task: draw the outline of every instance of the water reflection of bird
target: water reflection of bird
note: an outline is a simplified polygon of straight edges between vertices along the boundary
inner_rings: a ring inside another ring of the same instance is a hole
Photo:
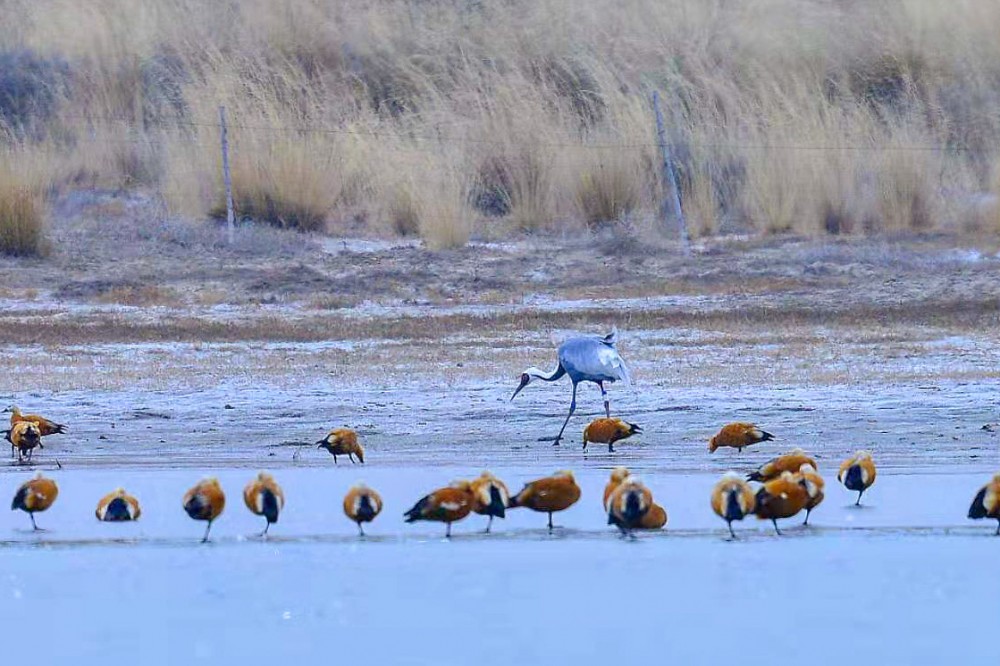
[[[511,401],[526,386],[535,379],[548,382],[555,381],[568,374],[573,386],[571,403],[568,414],[561,429],[554,440],[554,444],[558,445],[565,429],[576,408],[576,397],[578,384],[585,381],[597,384],[602,393],[606,416],[610,418],[610,402],[604,383],[620,381],[629,386],[631,380],[628,368],[616,349],[617,329],[605,337],[575,337],[564,342],[557,350],[558,364],[550,373],[531,366],[522,373],[519,385],[512,396]]]

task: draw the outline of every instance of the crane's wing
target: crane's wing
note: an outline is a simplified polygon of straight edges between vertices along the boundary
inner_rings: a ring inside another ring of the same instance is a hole
[[[568,341],[561,347],[559,355],[561,364],[573,376],[590,381],[619,381],[630,385],[631,379],[627,366],[615,348],[606,344],[603,338],[575,338]]]

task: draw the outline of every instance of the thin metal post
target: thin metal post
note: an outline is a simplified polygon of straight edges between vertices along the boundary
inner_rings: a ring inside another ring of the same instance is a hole
[[[662,168],[662,177],[664,189],[670,191],[674,212],[679,228],[679,234],[684,254],[690,255],[690,242],[685,218],[683,213],[680,196],[680,190],[675,166],[670,154],[669,145],[667,141],[665,125],[661,111],[658,91],[654,91],[652,97],[657,129],[658,141],[663,161]],[[667,217],[667,205],[665,201],[663,207],[664,221]]]
[[[222,159],[227,215],[227,226],[228,240],[229,244],[233,244],[234,240],[235,217],[234,212],[230,166],[229,161],[228,138],[225,107],[220,105],[219,110],[221,141]]]

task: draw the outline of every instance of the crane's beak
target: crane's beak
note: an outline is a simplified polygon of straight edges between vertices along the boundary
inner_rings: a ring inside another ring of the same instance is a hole
[[[530,380],[530,376],[526,373],[521,375],[520,384],[514,392],[510,400],[512,401],[521,390],[528,384]]]

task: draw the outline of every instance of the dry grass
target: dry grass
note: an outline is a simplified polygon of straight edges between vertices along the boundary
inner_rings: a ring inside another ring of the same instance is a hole
[[[19,167],[23,168],[22,162],[28,163],[31,158],[14,153],[0,154],[0,255],[21,256],[43,256],[48,252],[49,248],[45,235],[45,224],[43,188],[35,178],[31,168],[19,172]]]
[[[153,7],[123,0],[84,4],[61,0],[5,3],[2,17],[13,39],[0,40],[0,49],[30,49],[44,87],[13,80],[25,98],[12,112],[0,106],[0,130],[11,142],[35,141],[53,156],[49,181],[120,186],[156,185],[176,212],[205,216],[221,201],[216,106],[226,104],[231,119],[235,199],[241,213],[287,227],[321,231],[333,220],[359,220],[376,230],[421,235],[433,247],[450,247],[497,228],[577,227],[656,212],[660,195],[649,93],[660,89],[694,234],[738,231],[852,234],[994,227],[980,214],[959,213],[991,189],[1000,161],[1000,117],[982,110],[1000,107],[1000,5],[982,0],[834,2],[815,0],[686,1],[682,0],[513,0],[499,4],[455,0],[290,0],[284,3],[247,0],[234,13],[209,0],[166,0]],[[38,109],[37,117],[15,128],[25,109]]]

